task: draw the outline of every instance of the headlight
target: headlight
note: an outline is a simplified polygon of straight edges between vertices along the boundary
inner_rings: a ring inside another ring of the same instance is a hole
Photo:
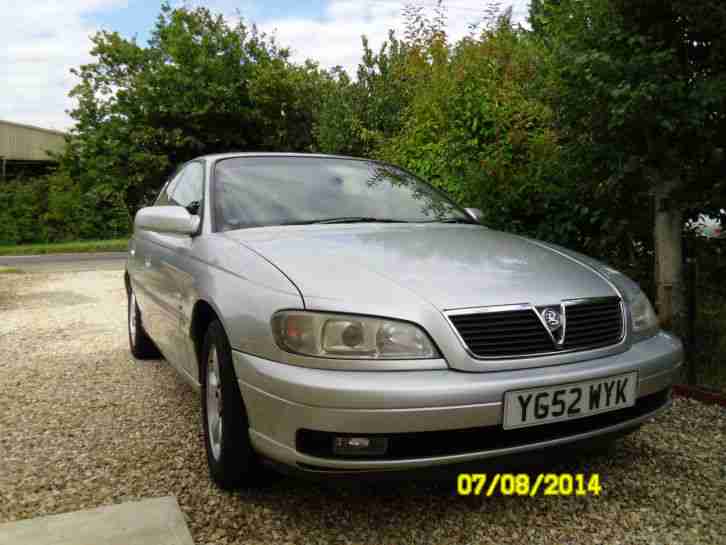
[[[271,322],[274,337],[279,347],[285,351],[310,356],[355,359],[420,359],[441,357],[426,333],[417,326],[406,322],[353,315],[321,313],[301,311],[281,311],[274,315]]]
[[[636,341],[651,337],[659,330],[659,322],[652,306],[647,297],[635,282],[623,274],[616,270],[606,266],[602,270],[621,292],[630,311],[634,336]]]
[[[653,336],[658,331],[659,325],[657,317],[652,306],[647,297],[641,290],[629,305],[632,322],[633,331],[637,340]]]

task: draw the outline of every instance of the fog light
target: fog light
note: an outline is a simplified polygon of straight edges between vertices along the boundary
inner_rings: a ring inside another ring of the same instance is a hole
[[[333,454],[341,456],[379,456],[385,454],[388,446],[388,442],[387,438],[377,437],[335,437],[333,441]]]

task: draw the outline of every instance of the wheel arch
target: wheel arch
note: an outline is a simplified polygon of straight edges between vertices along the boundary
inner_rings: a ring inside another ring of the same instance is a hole
[[[215,320],[219,321],[228,338],[227,330],[219,312],[212,303],[205,299],[198,299],[194,305],[190,325],[189,334],[194,346],[194,349],[197,361],[197,379],[201,383],[202,379],[201,374],[201,354],[203,347],[206,332],[210,324]]]

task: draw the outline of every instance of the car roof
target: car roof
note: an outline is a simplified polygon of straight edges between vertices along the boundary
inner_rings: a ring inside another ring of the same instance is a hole
[[[344,159],[349,160],[372,161],[371,159],[360,157],[356,157],[340,155],[313,153],[285,152],[226,152],[228,153],[209,154],[197,157],[192,160],[199,160],[201,159],[214,161],[222,159],[252,157],[288,157],[311,158]]]

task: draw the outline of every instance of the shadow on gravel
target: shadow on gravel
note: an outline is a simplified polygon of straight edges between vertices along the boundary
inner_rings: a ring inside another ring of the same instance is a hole
[[[224,502],[230,504],[229,512],[238,512],[245,517],[251,512],[265,512],[265,520],[274,521],[274,527],[284,528],[283,535],[292,529],[302,529],[308,543],[317,543],[316,537],[326,542],[345,543],[422,543],[434,541],[450,543],[477,542],[477,532],[495,530],[498,538],[504,537],[511,527],[524,539],[534,517],[562,516],[561,506],[567,505],[566,511],[583,513],[596,509],[601,498],[579,496],[563,497],[507,497],[500,494],[463,497],[456,494],[456,474],[445,480],[417,480],[397,481],[314,483],[306,480],[281,477],[265,488],[239,491],[227,496]],[[538,473],[596,473],[608,474],[614,469],[610,466],[611,452],[606,450],[598,454],[559,456],[557,462],[545,461],[523,467],[480,466],[477,472],[527,472],[535,480]],[[511,539],[517,542],[519,537],[512,535]],[[619,464],[628,465],[623,459]]]
[[[242,506],[253,497],[256,502],[263,502],[271,509],[294,498],[298,501],[328,504],[354,497],[360,502],[370,503],[386,505],[391,500],[406,498],[406,502],[417,499],[444,501],[451,498],[464,500],[456,494],[456,476],[461,473],[484,473],[490,476],[496,473],[528,474],[532,483],[540,473],[583,473],[587,475],[625,469],[632,464],[631,456],[615,456],[616,452],[623,446],[621,441],[616,444],[593,446],[576,450],[557,450],[548,454],[537,453],[537,459],[526,463],[485,462],[481,461],[438,472],[398,473],[382,478],[363,479],[314,477],[287,475],[270,470],[269,484],[253,490],[239,491],[233,494]],[[494,497],[502,495],[495,492]]]

